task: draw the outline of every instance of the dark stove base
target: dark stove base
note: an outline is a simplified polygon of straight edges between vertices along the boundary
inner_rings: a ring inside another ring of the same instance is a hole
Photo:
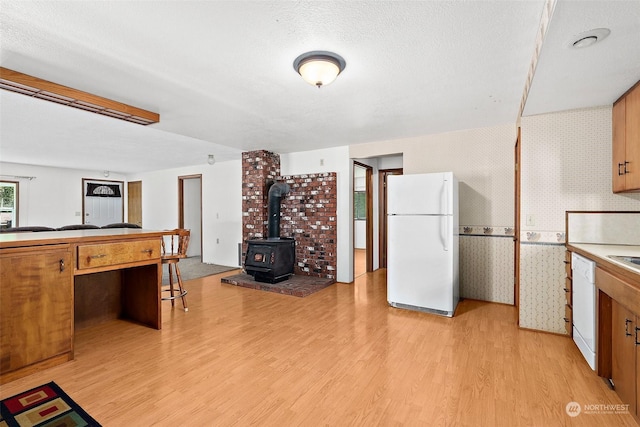
[[[269,283],[273,284],[281,282],[286,280],[293,275],[291,274],[287,274],[275,277],[270,273],[265,274],[258,272],[254,272],[250,275],[252,275],[254,280],[258,282]]]

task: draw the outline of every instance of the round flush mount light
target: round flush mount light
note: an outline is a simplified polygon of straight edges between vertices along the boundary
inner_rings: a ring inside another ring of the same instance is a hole
[[[345,60],[340,56],[334,53],[325,51],[310,51],[299,56],[294,60],[293,67],[301,76],[305,81],[319,88],[333,82],[344,69],[346,65]]]
[[[568,43],[568,47],[574,49],[580,49],[584,48],[589,47],[603,40],[610,34],[610,30],[606,28],[599,28],[584,32],[579,34],[573,37]]]
[[[212,154],[209,154],[207,159],[207,163],[210,165],[214,165],[216,161],[215,158],[216,157]]]

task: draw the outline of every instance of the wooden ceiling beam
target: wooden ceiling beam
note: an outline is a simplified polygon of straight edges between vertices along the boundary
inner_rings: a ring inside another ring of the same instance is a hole
[[[75,89],[12,70],[0,66],[0,88],[11,91],[73,107],[139,124],[146,125],[160,122],[159,114]]]

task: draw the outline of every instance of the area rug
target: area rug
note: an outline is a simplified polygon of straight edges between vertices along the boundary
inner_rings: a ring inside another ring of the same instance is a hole
[[[321,290],[335,283],[335,280],[331,279],[300,275],[293,275],[287,280],[274,284],[255,281],[251,275],[245,274],[237,274],[220,278],[221,282],[238,286],[254,289],[301,297],[305,297]]]
[[[56,427],[63,427],[100,426],[100,424],[88,414],[76,403],[53,381],[1,401],[0,406],[0,427],[35,427],[39,426]]]
[[[183,281],[185,281],[221,273],[240,268],[238,267],[232,267],[213,264],[209,264],[201,262],[201,257],[191,257],[179,260],[179,267]],[[168,274],[168,269],[166,263],[163,267],[163,285],[169,285]]]

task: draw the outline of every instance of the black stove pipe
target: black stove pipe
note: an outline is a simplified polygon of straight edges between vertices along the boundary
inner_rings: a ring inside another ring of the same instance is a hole
[[[275,183],[269,188],[268,195],[268,238],[280,238],[280,213],[281,197],[289,193],[290,189],[289,185],[285,183]]]

